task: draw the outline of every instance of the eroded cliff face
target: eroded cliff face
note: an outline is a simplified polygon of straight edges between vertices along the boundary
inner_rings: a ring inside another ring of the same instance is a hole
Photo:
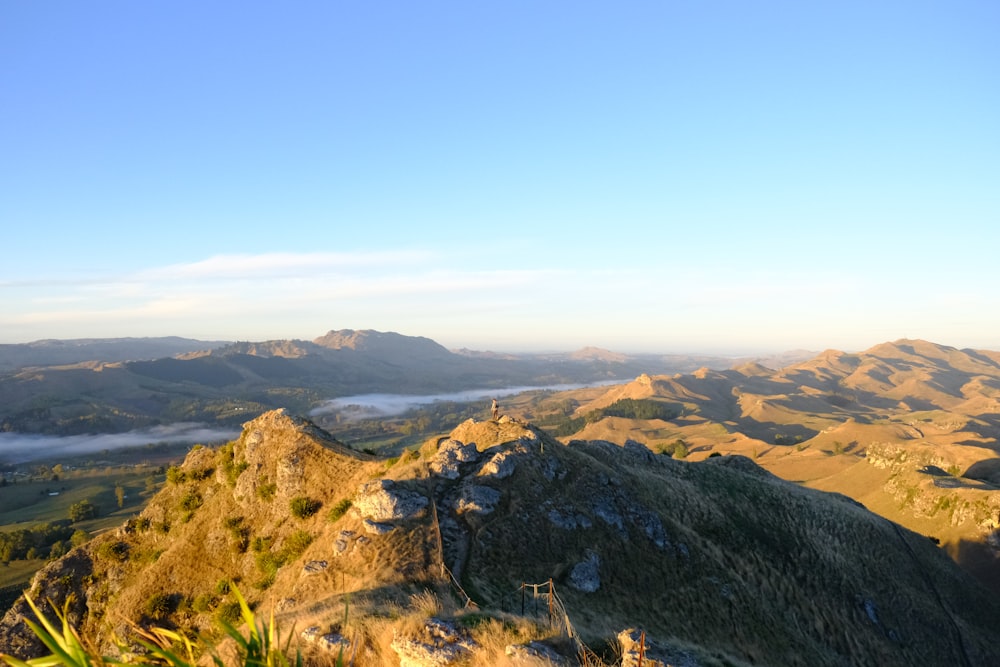
[[[71,621],[109,655],[134,639],[134,625],[161,625],[217,637],[217,620],[231,613],[236,585],[258,612],[302,633],[299,645],[320,653],[348,644],[360,651],[361,664],[393,664],[430,651],[433,660],[492,660],[498,650],[481,618],[507,618],[495,626],[502,634],[514,618],[534,628],[509,654],[576,656],[573,641],[611,642],[626,627],[631,649],[640,635],[664,655],[683,655],[689,664],[788,664],[791,655],[807,664],[989,664],[1000,660],[1000,606],[926,539],[892,524],[840,496],[805,489],[778,479],[744,456],[723,456],[692,463],[653,454],[639,442],[574,441],[565,446],[534,426],[504,417],[496,421],[468,421],[397,460],[381,460],[346,448],[310,422],[275,410],[245,424],[240,438],[219,449],[195,448],[141,515],[49,565],[32,583],[31,597],[67,606]],[[22,600],[0,623],[0,649],[28,657],[38,650],[23,622],[29,610]],[[558,623],[525,609],[525,586],[558,591]]]

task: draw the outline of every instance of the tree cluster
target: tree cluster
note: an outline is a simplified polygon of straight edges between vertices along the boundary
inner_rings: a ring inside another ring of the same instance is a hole
[[[29,529],[19,529],[6,532],[0,532],[0,562],[7,563],[14,560],[41,558],[51,555],[55,557],[60,556],[68,550],[68,542],[74,533],[69,521],[64,520],[37,525]]]

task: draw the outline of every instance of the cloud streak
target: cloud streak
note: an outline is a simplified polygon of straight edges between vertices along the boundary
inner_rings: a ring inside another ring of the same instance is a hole
[[[546,390],[563,391],[604,384],[618,383],[620,379],[593,384],[563,384],[540,386],[520,386],[501,388],[463,390],[465,391],[427,395],[384,394],[380,393],[341,397],[329,400],[310,412],[310,416],[318,416],[342,411],[349,420],[400,415],[410,410],[438,402],[449,402],[468,403],[478,401],[484,401],[484,412],[487,411],[490,398],[510,396],[528,391]]]
[[[136,275],[137,280],[208,279],[234,278],[239,279],[256,279],[275,275],[294,276],[307,273],[352,270],[410,265],[432,260],[435,256],[428,251],[408,250],[361,253],[331,252],[245,254],[217,255],[201,261],[166,266],[142,272]]]
[[[239,435],[239,430],[213,428],[203,424],[193,423],[178,423],[169,425],[117,434],[54,436],[11,433],[0,433],[0,462],[16,464],[42,460],[50,460],[57,457],[83,455],[97,452],[159,443],[178,444],[205,444],[228,441]]]

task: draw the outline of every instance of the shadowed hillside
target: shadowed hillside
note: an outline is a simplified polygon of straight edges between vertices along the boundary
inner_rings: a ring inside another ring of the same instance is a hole
[[[867,508],[946,545],[951,553],[1000,595],[1000,489],[1000,353],[958,349],[921,341],[901,340],[854,354],[830,350],[811,359],[775,371],[754,363],[722,371],[703,369],[692,374],[667,376],[645,375],[581,403],[574,413],[581,418],[580,429],[562,438],[606,439],[620,444],[631,438],[644,442],[655,452],[682,452],[692,460],[701,460],[713,453],[745,455],[782,478],[820,489],[842,493],[864,503]],[[683,406],[683,414],[670,421],[592,417],[617,401],[629,398]]]
[[[38,574],[30,594],[67,607],[73,623],[108,652],[116,651],[110,636],[131,637],[129,621],[218,635],[217,621],[232,611],[231,586],[237,585],[258,611],[295,630],[309,664],[332,663],[337,646],[348,645],[359,665],[399,664],[418,649],[430,655],[423,664],[576,664],[579,649],[619,645],[622,630],[642,627],[649,645],[672,662],[693,665],[982,665],[1000,662],[1000,604],[924,537],[885,520],[846,498],[784,482],[743,456],[723,456],[692,463],[654,454],[638,442],[574,441],[564,445],[527,422],[470,420],[399,459],[381,460],[349,450],[311,423],[277,411],[248,422],[238,440],[217,450],[196,447],[137,519],[74,550]],[[38,650],[23,625],[25,606],[19,602],[0,622],[0,650],[27,656]],[[533,593],[526,601],[524,582],[559,592],[538,604]],[[526,663],[509,656],[531,649],[549,657]]]

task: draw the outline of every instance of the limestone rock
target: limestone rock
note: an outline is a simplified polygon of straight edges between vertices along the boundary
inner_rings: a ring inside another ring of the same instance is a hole
[[[429,503],[428,498],[416,492],[396,488],[394,483],[386,478],[365,483],[360,488],[353,504],[362,517],[374,521],[396,521],[415,517],[423,513]]]
[[[599,573],[600,561],[600,557],[594,552],[589,552],[588,557],[574,566],[570,573],[568,584],[580,592],[591,593],[596,592],[600,587],[601,582]]]
[[[542,643],[533,641],[526,644],[508,645],[505,649],[505,653],[514,665],[529,667],[568,667],[571,663],[566,657],[560,654],[550,647]]]
[[[467,662],[477,645],[472,640],[466,637],[451,623],[434,618],[426,620],[421,638],[411,637],[395,636],[390,647],[399,655],[400,667],[443,667]]]
[[[434,457],[430,461],[429,466],[432,472],[437,475],[449,479],[457,479],[459,475],[459,464],[477,461],[479,457],[479,453],[474,443],[464,444],[458,440],[451,438],[442,443]]]
[[[501,492],[491,487],[467,484],[462,489],[458,498],[455,503],[455,509],[459,514],[468,513],[483,515],[489,514],[493,512],[501,498]]]
[[[347,649],[350,645],[350,641],[338,632],[322,633],[320,626],[311,626],[305,630],[300,635],[305,641],[317,644],[324,649],[331,652],[338,652],[342,649]]]
[[[328,561],[316,560],[307,562],[303,567],[302,573],[305,575],[313,575],[322,573],[328,568]]]
[[[497,453],[480,468],[479,475],[485,477],[491,477],[497,479],[503,479],[509,477],[514,473],[517,461],[515,453],[511,451],[502,451]]]
[[[373,521],[369,519],[364,519],[363,524],[364,528],[367,533],[375,535],[384,535],[394,530],[395,526],[390,523]]]

